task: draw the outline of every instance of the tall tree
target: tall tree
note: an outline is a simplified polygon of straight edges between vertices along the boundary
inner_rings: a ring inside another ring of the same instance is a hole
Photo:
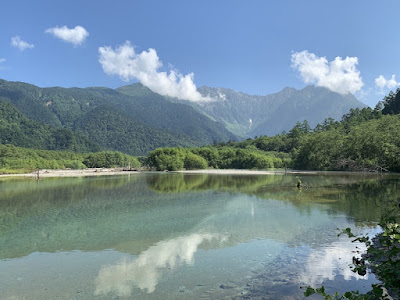
[[[382,113],[385,114],[399,114],[400,112],[400,88],[398,88],[395,94],[392,90],[389,94],[390,95],[385,96],[382,102],[383,102],[383,106]],[[377,107],[381,104],[379,103],[378,103]]]

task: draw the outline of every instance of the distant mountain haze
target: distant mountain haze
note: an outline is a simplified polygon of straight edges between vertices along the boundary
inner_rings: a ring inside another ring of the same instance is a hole
[[[221,88],[215,88],[204,86],[198,89],[203,96],[214,99],[214,101],[203,101],[197,102],[181,100],[175,98],[163,97],[169,101],[189,105],[195,108],[211,119],[223,124],[225,128],[240,138],[245,138],[263,135],[273,135],[281,133],[283,131],[288,131],[299,121],[307,120],[312,128],[327,118],[331,118],[338,120],[352,108],[362,108],[367,106],[351,94],[347,94],[343,95],[322,87],[316,87],[311,85],[299,90],[288,87],[277,93],[262,96],[256,95],[251,95],[229,89]],[[149,95],[153,92],[140,84],[136,83],[118,88],[120,92],[131,96],[145,94]]]
[[[228,89],[204,87],[200,87],[199,90],[203,95],[208,95],[216,99],[216,101],[208,102],[196,103],[202,110],[211,116],[216,120],[223,123],[228,130],[244,138],[265,135],[269,136],[281,133],[283,131],[289,131],[297,122],[307,120],[312,128],[328,117],[338,120],[352,108],[362,108],[367,106],[359,101],[351,94],[343,95],[322,87],[306,86],[304,89],[298,90],[288,87],[277,93],[263,96],[250,95]]]

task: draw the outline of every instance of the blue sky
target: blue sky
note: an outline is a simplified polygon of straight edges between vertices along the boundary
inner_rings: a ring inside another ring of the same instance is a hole
[[[287,86],[301,88],[310,83],[330,88],[341,93],[352,92],[367,105],[374,106],[386,94],[400,85],[400,26],[398,20],[400,1],[319,1],[227,1],[222,0],[180,1],[74,1],[30,1],[2,1],[0,16],[0,78],[12,81],[23,81],[43,87],[54,86],[72,87],[103,86],[114,88],[127,84],[140,81],[157,92],[197,101],[202,99],[195,88],[203,85],[228,88],[252,94],[267,94],[277,92]]]

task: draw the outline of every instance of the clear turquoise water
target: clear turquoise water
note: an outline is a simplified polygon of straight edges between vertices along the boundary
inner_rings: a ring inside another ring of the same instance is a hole
[[[12,179],[0,181],[0,294],[2,299],[230,299],[234,298],[303,299],[300,286],[311,285],[317,287],[324,283],[328,291],[367,290],[376,279],[370,274],[362,278],[349,269],[355,246],[348,238],[337,236],[337,228],[351,227],[356,232],[376,232],[376,225],[390,198],[398,193],[400,177],[347,174],[336,175],[300,176],[303,183],[307,183],[310,188],[299,190],[295,187],[298,176],[269,175],[259,176],[197,175],[140,173],[134,175],[103,177],[71,178],[52,178],[40,180]]]

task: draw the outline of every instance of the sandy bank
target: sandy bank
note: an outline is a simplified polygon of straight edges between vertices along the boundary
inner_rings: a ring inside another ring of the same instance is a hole
[[[40,170],[39,174],[40,178],[51,177],[70,177],[93,176],[116,175],[136,174],[140,172],[134,171],[124,171],[120,168],[92,168],[94,169],[72,170],[58,170],[46,169]],[[253,170],[231,169],[206,169],[202,170],[186,170],[170,172],[173,173],[198,174],[209,174],[232,175],[264,175],[285,174],[284,170],[273,170],[269,171],[265,170]],[[34,172],[22,174],[6,174],[0,175],[0,178],[7,177],[37,177],[37,173],[35,170]],[[286,174],[314,174],[325,173],[327,172],[304,171],[300,171],[288,170]]]
[[[206,169],[202,170],[193,170],[175,171],[178,173],[204,174],[216,174],[237,175],[266,175],[281,174],[285,174],[285,170],[270,170],[272,171],[264,170],[253,170],[233,169]],[[287,170],[286,174],[315,174],[318,172],[306,171],[299,171]]]
[[[176,173],[181,173],[202,174],[218,174],[237,175],[235,174],[244,175],[262,175],[281,174],[285,172],[283,171],[261,171],[257,170],[227,169],[204,169],[202,170],[188,170],[176,171]]]
[[[39,178],[52,177],[71,177],[92,176],[116,175],[123,175],[135,173],[139,173],[136,171],[124,171],[119,168],[92,168],[94,169],[71,170],[60,170],[44,169],[39,171]],[[8,174],[0,175],[0,178],[5,177],[37,177],[37,171],[29,173],[23,174]]]
[[[270,175],[279,174],[284,175],[282,174],[299,175],[358,175],[362,174],[363,176],[368,175],[372,176],[377,174],[382,175],[395,174],[393,173],[388,173],[364,172],[337,171],[320,171],[298,170],[293,170],[291,169],[286,171],[281,169],[279,170],[254,170],[232,169],[206,169],[202,170],[189,170],[175,171],[171,173],[201,174],[214,174],[237,175]]]

